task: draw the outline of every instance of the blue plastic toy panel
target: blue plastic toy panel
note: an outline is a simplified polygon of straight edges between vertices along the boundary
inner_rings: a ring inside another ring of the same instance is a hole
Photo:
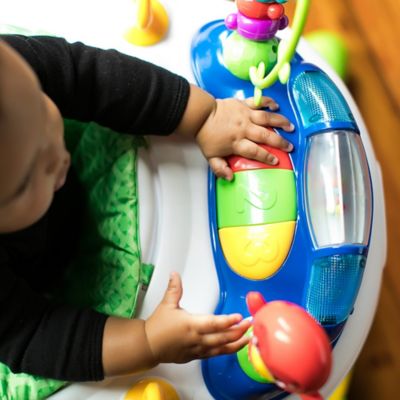
[[[321,70],[296,56],[292,63],[292,75],[287,85],[277,83],[265,91],[265,95],[274,98],[280,106],[280,111],[296,125],[295,133],[277,132],[294,144],[294,151],[289,154],[294,173],[296,213],[294,233],[287,256],[278,270],[266,279],[250,279],[238,273],[228,262],[226,255],[229,249],[222,249],[218,211],[217,185],[215,176],[209,172],[209,215],[211,240],[220,288],[220,297],[215,314],[238,312],[245,316],[249,315],[245,301],[246,294],[250,291],[260,291],[267,300],[287,300],[301,305],[322,324],[334,345],[339,338],[345,323],[352,310],[360,286],[368,252],[369,239],[371,228],[372,193],[368,165],[355,120],[343,96],[328,76]],[[222,43],[229,34],[222,21],[214,21],[204,26],[194,38],[192,46],[192,67],[198,84],[217,98],[234,97],[244,99],[253,95],[253,87],[249,82],[236,78],[223,66]],[[264,399],[278,399],[288,395],[272,384],[259,383],[243,371],[236,354],[211,358],[202,362],[203,375],[208,388],[214,398],[228,400],[242,400],[260,397]]]

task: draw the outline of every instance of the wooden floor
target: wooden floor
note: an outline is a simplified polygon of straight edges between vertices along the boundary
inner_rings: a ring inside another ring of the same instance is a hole
[[[350,53],[350,59],[348,75],[348,85],[359,107],[368,127],[377,157],[381,165],[384,179],[388,230],[388,256],[379,305],[372,330],[355,367],[348,400],[355,400],[359,399],[390,400],[400,399],[400,205],[400,55],[399,51],[400,27],[400,4],[398,0],[313,0],[306,31],[311,31],[324,28],[338,32],[346,39]],[[290,1],[286,6],[289,16],[293,12],[295,1]]]

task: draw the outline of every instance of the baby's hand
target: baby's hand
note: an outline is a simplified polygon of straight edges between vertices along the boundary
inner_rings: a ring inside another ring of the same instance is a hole
[[[248,343],[248,338],[244,335],[250,325],[250,320],[243,320],[241,314],[221,315],[192,315],[180,308],[179,303],[182,296],[182,285],[180,275],[174,272],[170,278],[169,285],[162,301],[155,311],[145,323],[145,330],[149,346],[153,354],[155,363],[184,363],[196,359],[204,358],[221,354],[235,353]]]
[[[293,145],[273,131],[270,127],[276,127],[281,128],[287,132],[292,132],[294,127],[287,118],[279,114],[273,113],[258,109],[254,105],[252,99],[242,101],[235,99],[216,100],[216,107],[203,124],[196,137],[202,151],[214,173],[219,177],[231,180],[233,173],[224,157],[236,155],[266,163],[272,165],[276,165],[278,161],[276,157],[257,144],[265,144],[288,152],[293,149]],[[264,96],[260,107],[267,107],[272,111],[276,111],[279,107],[273,99]]]

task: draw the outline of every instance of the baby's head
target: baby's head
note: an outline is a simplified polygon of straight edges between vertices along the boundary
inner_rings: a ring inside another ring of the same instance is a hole
[[[56,106],[42,91],[39,83],[33,71],[19,55],[5,43],[0,40],[0,233],[11,232],[26,228],[41,218],[48,209],[52,201],[54,192],[63,185],[70,163],[70,157],[65,148],[63,134],[63,123],[59,112]]]

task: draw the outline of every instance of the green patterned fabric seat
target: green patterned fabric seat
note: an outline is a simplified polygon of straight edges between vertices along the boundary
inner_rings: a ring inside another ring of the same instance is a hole
[[[78,256],[73,260],[69,269],[63,293],[64,300],[77,305],[88,306],[106,314],[131,318],[136,310],[138,296],[149,284],[153,267],[141,263],[139,238],[137,184],[136,174],[137,162],[137,149],[145,144],[143,138],[120,134],[92,123],[84,124],[73,121],[65,121],[65,135],[68,148],[72,156],[72,162],[85,189],[88,213],[84,216],[82,237]],[[0,363],[0,400],[33,400],[46,398],[68,383],[64,382],[36,377],[21,373],[14,375],[6,365]]]

